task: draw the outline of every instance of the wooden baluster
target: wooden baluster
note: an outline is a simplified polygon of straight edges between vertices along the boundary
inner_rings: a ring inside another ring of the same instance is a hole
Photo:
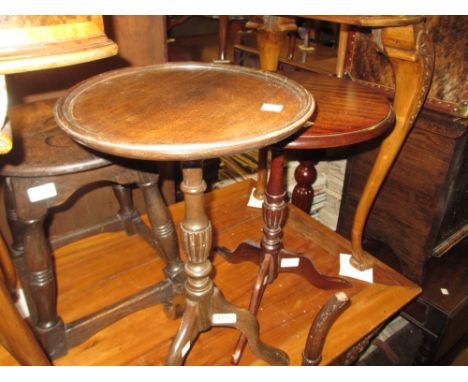
[[[23,236],[24,240],[25,260],[29,278],[29,288],[35,307],[37,315],[37,320],[34,324],[36,333],[45,349],[51,358],[67,353],[67,347],[63,323],[57,312],[57,289],[52,257],[47,239],[46,240],[44,229],[44,216],[26,221],[22,221],[24,231]]]
[[[158,177],[142,172],[139,173],[140,180],[138,185],[143,191],[146,208],[151,227],[151,234],[153,238],[153,242],[157,248],[166,265],[165,272],[168,277],[172,279],[182,273],[183,267],[179,254],[179,248],[174,226],[166,205],[158,189]]]
[[[424,23],[420,23],[408,26],[383,28],[376,36],[381,38],[377,42],[388,57],[393,67],[396,87],[393,105],[396,118],[395,127],[382,144],[357,207],[352,228],[352,265],[359,269],[366,269],[373,266],[373,260],[362,250],[362,235],[371,207],[413,124],[416,117],[420,110],[427,95],[433,72],[433,48]]]
[[[314,191],[312,185],[315,181],[317,177],[317,172],[315,168],[316,161],[308,161],[302,160],[299,164],[294,173],[297,184],[294,188],[292,196],[292,203],[299,208],[308,214],[309,214],[312,206],[314,195]]]

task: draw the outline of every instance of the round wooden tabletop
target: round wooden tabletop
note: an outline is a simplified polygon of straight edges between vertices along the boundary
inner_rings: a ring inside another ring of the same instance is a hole
[[[330,76],[308,72],[299,72],[285,71],[280,73],[294,80],[302,85],[313,94],[317,105],[315,111],[310,119],[310,127],[299,131],[288,139],[289,143],[284,147],[288,149],[313,149],[338,147],[358,143],[372,139],[386,132],[393,126],[394,116],[391,105],[385,96],[366,86],[355,82]]]
[[[145,67],[124,69],[108,72],[85,81],[72,88],[69,93],[58,101],[55,114],[58,124],[77,141],[94,149],[118,156],[152,160],[195,160],[230,155],[270,145],[287,137],[299,129],[314,111],[315,104],[312,95],[300,85],[284,76],[237,66],[196,63],[169,63]]]

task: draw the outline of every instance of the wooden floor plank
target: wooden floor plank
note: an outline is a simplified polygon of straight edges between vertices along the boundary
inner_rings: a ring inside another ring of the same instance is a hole
[[[73,320],[144,288],[162,279],[162,263],[147,244],[138,237],[127,237],[124,232],[93,236],[62,248],[55,253],[59,288],[59,311],[66,321]],[[173,337],[177,331],[180,320],[168,320],[161,306],[154,306],[128,316],[103,330],[56,361],[55,365],[162,365]],[[325,343],[322,365],[330,362],[360,339],[383,323],[421,292],[418,287],[383,264],[379,262],[375,274],[376,282],[372,284],[350,279],[352,287],[346,290],[352,301],[351,306],[334,324]],[[299,365],[309,326],[320,308],[334,292],[320,290],[310,285],[299,275],[281,274],[277,280],[267,288],[259,314],[262,340],[287,352],[293,365]],[[214,243],[234,249],[244,239],[260,240],[262,224],[261,210],[245,206],[253,184],[246,180],[206,195],[207,212],[213,223]],[[330,275],[337,275],[339,268],[338,256],[340,252],[350,252],[350,246],[348,241],[318,223],[291,205],[284,235],[285,247],[305,253],[311,257],[319,270]],[[230,302],[247,308],[257,267],[252,263],[229,264],[219,255],[213,254],[215,282]],[[187,365],[228,365],[239,332],[228,328],[215,328],[201,335],[188,356]],[[181,203],[171,206],[171,214],[177,226],[183,217],[184,207]],[[241,361],[242,365],[263,364],[247,349]],[[0,365],[11,365],[16,363],[4,350],[0,348]]]

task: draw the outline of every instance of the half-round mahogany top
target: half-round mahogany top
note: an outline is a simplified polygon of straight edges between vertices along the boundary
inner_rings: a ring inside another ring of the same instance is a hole
[[[310,93],[300,85],[284,76],[236,66],[195,63],[171,63],[161,65],[117,70],[94,77],[77,85],[65,96],[59,100],[56,106],[56,118],[59,125],[77,141],[98,150],[114,155],[139,159],[158,160],[195,160],[234,154],[272,144],[285,138],[300,128],[314,111],[314,100]]]
[[[60,129],[54,119],[53,111],[55,100],[47,100],[13,106],[9,109],[8,113],[12,129],[14,145],[12,150],[7,154],[3,156],[0,166],[0,175],[15,177],[37,177],[61,175],[84,171],[105,166],[110,164],[109,160],[103,158],[87,148],[77,143],[68,135]]]
[[[288,143],[284,148],[291,149],[310,149],[338,147],[362,142],[376,137],[384,133],[393,126],[394,116],[390,102],[381,94],[368,87],[355,82],[326,75],[307,72],[280,71],[280,73],[294,80],[302,85],[312,93],[316,101],[316,109],[309,121],[313,124],[305,130],[301,130],[287,139]]]

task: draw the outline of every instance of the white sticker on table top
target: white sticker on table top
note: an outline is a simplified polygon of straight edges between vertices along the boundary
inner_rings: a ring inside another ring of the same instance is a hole
[[[444,295],[448,295],[450,294],[448,290],[449,289],[444,288],[440,288],[442,294]]]
[[[289,268],[298,267],[299,265],[300,258],[296,257],[298,258],[282,258],[281,261],[281,265],[280,263],[281,268]]]
[[[262,208],[263,202],[264,201],[255,197],[255,192],[256,188],[253,188],[250,195],[249,200],[247,205],[250,207],[258,208]]]
[[[220,313],[218,314],[213,314],[212,317],[212,323],[215,324],[232,324],[237,322],[237,317],[236,313]]]
[[[350,260],[352,256],[349,254],[340,253],[340,269],[339,276],[345,276],[353,278],[370,283],[373,283],[373,268],[367,269],[363,271],[357,269],[351,265]]]
[[[263,103],[261,109],[260,109],[261,111],[274,112],[278,113],[282,111],[284,106],[280,104]]]
[[[190,348],[190,346],[191,344],[189,340],[184,346],[181,351],[181,353],[182,357],[186,357],[185,356],[189,350]]]
[[[31,202],[35,202],[51,198],[57,196],[57,191],[54,183],[46,183],[41,185],[32,187],[27,190],[28,197],[30,201]]]
[[[21,288],[17,288],[19,289],[16,289],[17,300],[15,304],[16,307],[20,314],[22,318],[28,318],[30,315],[29,308],[28,308],[24,292],[25,291]]]

